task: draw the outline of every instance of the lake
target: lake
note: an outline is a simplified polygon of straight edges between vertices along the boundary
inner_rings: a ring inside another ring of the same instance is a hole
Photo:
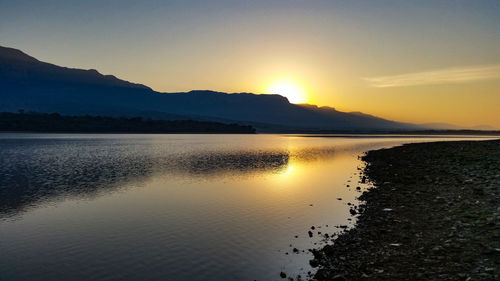
[[[335,226],[351,226],[356,222],[350,217],[348,204],[356,204],[356,197],[370,185],[358,183],[363,164],[359,157],[365,151],[414,142],[471,139],[470,137],[354,136],[332,137],[288,135],[119,135],[63,134],[0,134],[0,280],[279,280],[280,270],[292,276],[306,276],[311,269],[307,263],[312,256],[307,250],[318,247],[324,242],[324,234],[333,235],[341,229]]]

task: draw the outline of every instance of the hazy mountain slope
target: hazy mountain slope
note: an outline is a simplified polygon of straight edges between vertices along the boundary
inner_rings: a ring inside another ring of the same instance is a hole
[[[453,124],[445,123],[425,123],[423,124],[419,124],[420,127],[435,130],[496,130],[496,128],[488,125],[465,126],[458,126]]]
[[[458,130],[462,128],[453,124],[445,123],[425,123],[423,124],[419,124],[419,125],[428,129],[437,130]]]
[[[0,47],[0,111],[15,111],[19,109],[42,112],[58,112],[64,114],[96,114],[114,116],[142,116],[163,119],[175,119],[190,118],[208,120],[223,120],[240,121],[245,123],[260,124],[268,128],[312,129],[335,130],[376,130],[413,129],[420,128],[415,125],[395,122],[360,113],[350,113],[340,112],[332,108],[290,104],[286,98],[278,95],[258,95],[247,93],[230,94],[210,91],[193,91],[185,93],[158,93],[146,86],[121,80],[111,75],[103,75],[95,70],[70,69],[39,61],[16,49]]]

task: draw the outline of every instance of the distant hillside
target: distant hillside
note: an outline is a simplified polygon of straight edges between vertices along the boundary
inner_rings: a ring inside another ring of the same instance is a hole
[[[61,67],[40,61],[16,49],[0,47],[0,111],[15,112],[20,109],[39,112],[56,112],[66,115],[83,115],[124,116],[129,117],[138,116],[159,119],[192,119],[225,122],[236,122],[253,125],[262,131],[309,130],[362,130],[367,131],[420,129],[416,125],[391,121],[360,113],[351,113],[341,112],[329,107],[319,107],[312,105],[300,105],[290,104],[286,98],[278,95],[257,95],[249,93],[238,93],[232,94],[210,91],[194,91],[183,93],[158,93],[146,86],[121,80],[111,75],[103,75],[95,70],[84,70]]]
[[[10,131],[49,132],[72,132],[101,133],[225,133],[250,134],[255,133],[255,129],[250,126],[244,126],[236,124],[226,124],[215,122],[208,122],[188,120],[159,120],[143,119],[139,117],[131,118],[116,118],[96,116],[62,116],[58,114],[18,113],[8,113],[4,112],[0,114],[0,132]]]
[[[427,123],[423,124],[419,124],[421,127],[433,130],[474,130],[493,131],[497,129],[493,127],[488,125],[466,126],[458,126],[453,124],[443,123]]]

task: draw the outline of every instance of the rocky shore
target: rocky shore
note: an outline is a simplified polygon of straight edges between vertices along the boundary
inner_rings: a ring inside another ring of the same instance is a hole
[[[500,280],[500,141],[461,141],[414,144],[369,152],[363,158],[367,165],[363,175],[376,186],[364,192],[360,197],[363,203],[353,213],[360,213],[356,227],[345,232],[323,249],[312,250],[315,258],[309,262],[318,268],[312,279],[319,280]]]

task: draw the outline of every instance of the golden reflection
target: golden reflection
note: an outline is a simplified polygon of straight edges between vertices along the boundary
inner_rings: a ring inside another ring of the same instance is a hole
[[[293,163],[289,163],[286,168],[281,171],[277,174],[279,178],[284,179],[285,179],[289,178],[293,176],[294,172],[296,172],[296,165],[292,162]]]
[[[304,181],[308,181],[307,173],[308,169],[306,164],[299,161],[290,161],[282,170],[276,173],[272,174],[268,178],[270,181],[270,185],[281,190],[287,189],[286,190],[290,191],[304,185]]]

